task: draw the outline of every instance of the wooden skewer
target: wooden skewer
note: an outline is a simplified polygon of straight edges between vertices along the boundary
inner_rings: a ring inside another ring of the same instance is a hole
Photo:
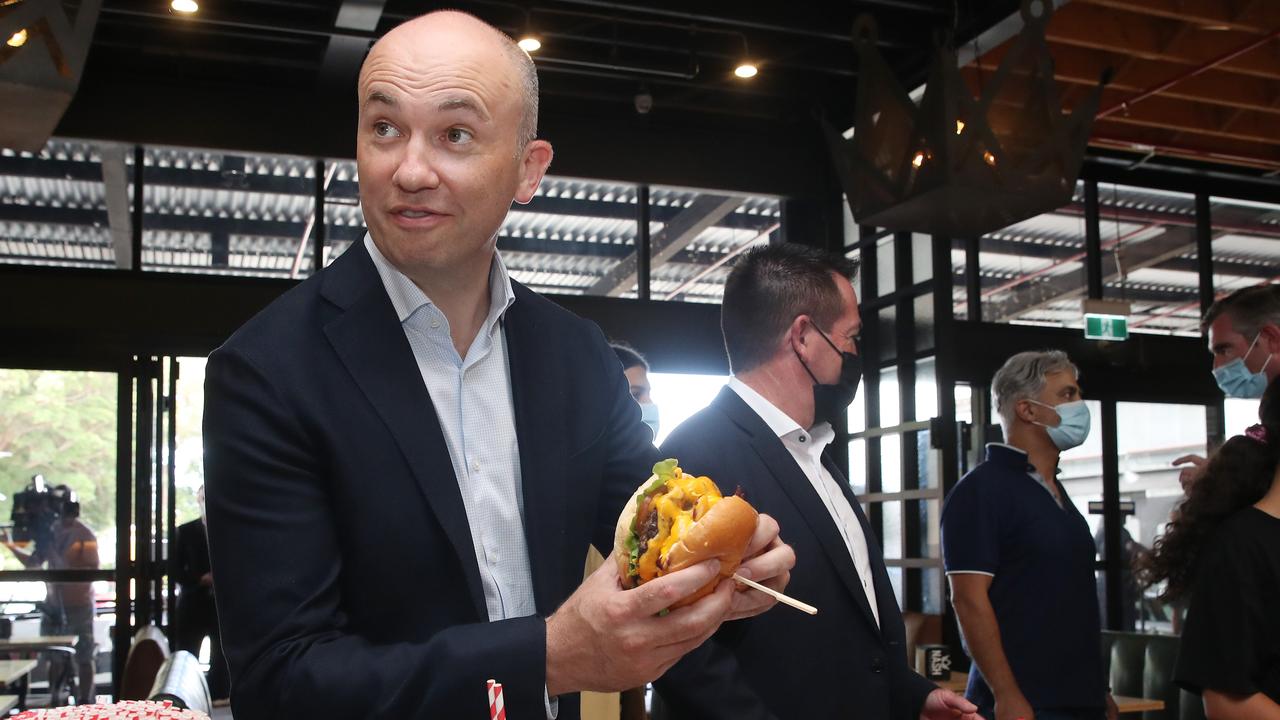
[[[817,614],[818,609],[812,606],[800,601],[760,584],[736,574],[732,578],[754,589],[764,593],[789,606],[802,611],[812,616]]]

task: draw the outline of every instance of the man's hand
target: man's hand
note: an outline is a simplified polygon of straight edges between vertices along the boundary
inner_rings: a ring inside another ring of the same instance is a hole
[[[1182,456],[1176,459],[1172,463],[1173,466],[1190,465],[1190,467],[1182,469],[1179,476],[1179,480],[1184,492],[1189,493],[1191,488],[1195,483],[1203,474],[1207,463],[1207,459],[1198,455],[1192,454]]]
[[[982,720],[977,713],[977,707],[963,697],[951,691],[939,687],[927,697],[920,714],[920,720],[952,720],[958,718],[962,720]]]
[[[658,678],[679,659],[709,638],[728,615],[733,597],[733,581],[722,580],[711,594],[688,606],[659,615],[681,599],[691,595],[719,574],[719,561],[712,560],[660,577],[631,590],[621,590],[616,561],[611,557],[581,585],[547,621],[546,685],[550,696],[583,690],[613,692],[639,686]]]
[[[1108,692],[1106,699],[1106,720],[1118,720],[1119,714],[1118,706],[1115,702],[1112,694]]]
[[[796,557],[792,548],[779,538],[779,524],[771,517],[765,514],[759,514],[756,529],[743,556],[744,560],[736,572],[748,579],[758,582],[776,591],[783,592],[790,578],[790,571],[795,565]],[[741,619],[761,614],[778,603],[774,598],[744,585],[735,583],[739,592],[734,593],[732,606],[728,619]]]
[[[997,696],[995,702],[995,720],[1034,720],[1034,711],[1021,692],[1015,692],[1005,696]]]

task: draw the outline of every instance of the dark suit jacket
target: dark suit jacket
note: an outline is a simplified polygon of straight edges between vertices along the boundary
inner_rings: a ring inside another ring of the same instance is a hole
[[[674,666],[656,685],[675,718],[792,719],[836,718],[915,719],[934,685],[913,672],[906,664],[903,623],[878,545],[857,501],[838,469],[824,456],[825,465],[845,491],[867,538],[880,623],[877,628],[848,549],[822,500],[786,448],[764,421],[728,386],[711,404],[676,429],[662,445],[663,456],[677,458],[685,472],[710,476],[728,493],[740,485],[752,506],[778,520],[782,538],[794,548],[797,558],[786,593],[820,608],[814,617],[781,605],[756,618],[728,623],[707,643]]]
[[[206,528],[201,520],[197,519],[178,526],[176,536],[176,547],[174,553],[174,577],[180,589],[179,602],[180,612],[190,613],[202,617],[214,618],[214,600],[212,588],[200,585],[200,578],[211,570]]]
[[[503,682],[509,715],[525,720],[544,717],[545,619],[580,583],[588,542],[610,551],[617,514],[657,457],[619,364],[598,328],[516,284],[516,299],[504,317],[522,476],[525,530],[538,616],[489,623],[466,513],[437,416],[391,302],[362,243],[356,243],[329,268],[280,297],[210,356],[207,369],[204,433],[210,543],[223,638],[232,676],[232,700],[238,720],[298,718],[484,718],[487,711],[486,678]],[[562,698],[561,718],[577,717],[577,697]]]

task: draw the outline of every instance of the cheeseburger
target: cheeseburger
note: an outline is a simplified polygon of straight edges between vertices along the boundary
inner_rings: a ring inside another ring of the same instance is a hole
[[[655,464],[653,476],[640,487],[620,514],[615,535],[615,555],[624,587],[633,588],[650,580],[713,558],[721,560],[720,575],[695,593],[677,603],[675,607],[689,604],[713,591],[720,579],[732,577],[755,530],[758,513],[739,496],[724,497],[712,479],[685,474],[673,458]]]

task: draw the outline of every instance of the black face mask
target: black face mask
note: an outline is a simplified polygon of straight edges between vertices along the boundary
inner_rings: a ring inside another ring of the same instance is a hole
[[[825,421],[835,426],[855,397],[863,372],[863,367],[861,357],[852,353],[841,351],[815,324],[815,328],[831,348],[841,355],[842,361],[840,376],[836,384],[821,384],[797,352],[797,357],[813,381],[814,405],[814,423]]]

